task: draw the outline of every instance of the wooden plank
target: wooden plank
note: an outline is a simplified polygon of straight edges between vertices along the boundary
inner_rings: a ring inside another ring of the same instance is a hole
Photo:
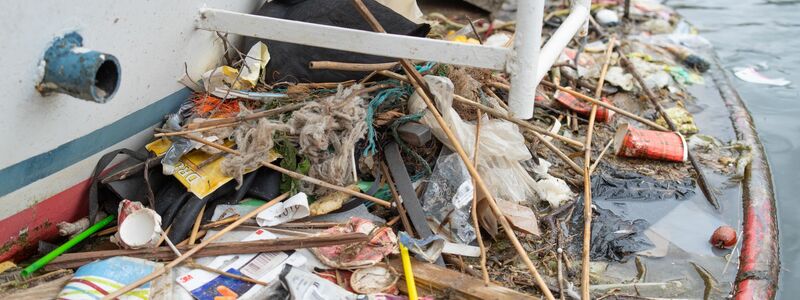
[[[205,30],[224,32],[247,36],[339,50],[390,57],[440,62],[441,63],[499,70],[505,70],[506,63],[511,54],[511,49],[459,43],[439,40],[373,32],[273,18],[218,9],[205,8],[200,10],[200,17],[197,22],[197,28]]]
[[[444,295],[451,299],[499,300],[540,299],[531,295],[525,294],[508,288],[493,284],[485,285],[483,281],[477,278],[433,264],[428,263],[412,258],[412,268],[417,289],[419,294],[427,296],[431,295],[435,295],[439,296]],[[399,257],[388,260],[391,266],[398,270],[402,270],[402,263]],[[405,285],[404,282],[397,285],[401,290],[405,292]]]

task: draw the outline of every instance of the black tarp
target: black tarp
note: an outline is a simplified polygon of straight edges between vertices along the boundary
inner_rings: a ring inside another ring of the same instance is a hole
[[[261,41],[267,44],[271,58],[266,68],[265,80],[270,83],[287,81],[292,82],[339,82],[354,79],[360,79],[366,76],[368,72],[333,71],[329,70],[310,70],[308,66],[310,61],[331,61],[357,63],[381,63],[397,61],[397,59],[308,46],[248,37],[245,41],[246,50],[253,46],[256,42]],[[350,0],[276,0],[264,4],[255,14],[265,16],[290,20],[369,31],[373,31]],[[426,36],[430,29],[430,25],[414,23],[397,13],[373,0],[364,0],[365,4],[388,33],[422,37]],[[319,32],[319,36],[324,36],[325,32]]]

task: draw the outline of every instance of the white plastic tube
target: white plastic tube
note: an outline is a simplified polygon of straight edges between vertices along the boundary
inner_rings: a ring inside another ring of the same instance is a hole
[[[535,93],[535,89],[574,35],[586,30],[586,23],[588,19],[591,0],[575,0],[571,13],[552,36],[544,47],[540,49],[544,6],[544,0],[532,0],[530,1],[518,1],[517,20],[517,29],[512,60],[508,65],[508,70],[511,75],[511,90],[509,96],[509,109],[515,117],[522,119],[529,119],[533,116]]]
[[[509,95],[509,110],[516,117],[522,119],[529,119],[533,116],[535,92],[538,83],[535,79],[540,53],[544,6],[544,0],[524,0],[518,2],[516,32],[512,60],[508,65],[511,78],[511,89]]]
[[[563,51],[563,50],[575,35],[582,31],[590,13],[589,6],[591,0],[580,0],[576,1],[570,14],[562,23],[555,33],[550,38],[541,50],[539,60],[539,64],[537,65],[536,78],[535,82],[538,84],[544,77]]]

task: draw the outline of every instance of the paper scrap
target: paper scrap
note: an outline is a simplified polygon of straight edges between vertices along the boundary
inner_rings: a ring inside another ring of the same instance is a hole
[[[541,234],[536,217],[533,211],[528,207],[518,204],[514,202],[500,199],[497,199],[496,202],[498,207],[502,212],[512,226],[516,229],[529,234],[537,235],[537,236]]]
[[[275,205],[259,213],[256,218],[257,223],[262,227],[269,226],[273,226],[277,225],[309,216],[310,212],[307,195],[301,192],[286,200]]]

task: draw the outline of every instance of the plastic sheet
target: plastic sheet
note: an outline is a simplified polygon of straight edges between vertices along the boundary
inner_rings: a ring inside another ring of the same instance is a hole
[[[614,213],[610,210],[593,205],[593,215],[591,229],[591,238],[590,259],[595,260],[626,262],[630,254],[649,249],[655,245],[645,236],[644,231],[649,227],[649,223],[643,219],[628,220]],[[571,228],[578,237],[574,239],[570,245],[571,251],[580,252],[582,246],[581,242],[583,239],[583,219],[582,214],[573,214],[571,221],[572,225]],[[583,200],[576,201],[575,211],[583,211]]]
[[[608,170],[592,176],[592,195],[593,201],[654,201],[671,199],[678,200],[683,200],[694,194],[694,183],[691,178],[687,177],[680,181],[672,180],[659,180],[643,175],[631,172],[627,172],[616,170]]]

